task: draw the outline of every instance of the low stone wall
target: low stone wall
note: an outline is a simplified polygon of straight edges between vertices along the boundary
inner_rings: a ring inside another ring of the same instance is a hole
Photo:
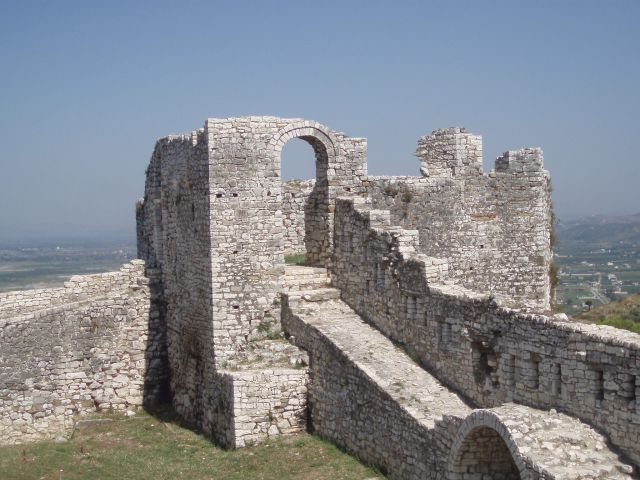
[[[315,180],[291,180],[282,183],[282,214],[284,230],[284,254],[287,255],[305,252],[305,206],[315,184]]]
[[[73,424],[75,416],[103,409],[124,410],[142,405],[147,395],[156,395],[165,375],[162,345],[155,344],[159,337],[148,338],[149,328],[157,329],[156,323],[160,321],[159,312],[151,306],[151,288],[144,274],[144,261],[133,261],[115,274],[106,274],[78,277],[72,282],[85,292],[100,292],[105,294],[28,313],[24,315],[0,319],[0,443],[10,444],[52,437],[66,432]],[[40,298],[62,299],[59,288],[54,292],[39,291]],[[113,288],[105,293],[106,284],[112,284]]]
[[[295,338],[295,344],[308,351],[310,358],[310,379],[309,399],[311,418],[314,432],[331,441],[368,464],[375,465],[385,474],[391,474],[391,478],[410,480],[444,478],[448,450],[461,419],[451,419],[443,425],[435,428],[427,421],[421,422],[393,399],[382,385],[360,368],[347,353],[291,311],[287,298],[285,298],[282,321],[286,331]]]
[[[270,370],[250,370],[238,372],[225,372],[232,378],[233,386],[233,420],[234,426],[233,443],[225,446],[230,447],[242,447],[262,442],[271,437],[282,434],[290,434],[302,432],[306,426],[306,412],[307,374],[306,369],[278,369]]]
[[[542,315],[532,315],[501,307],[491,298],[452,284],[443,284],[439,278],[440,261],[417,253],[417,232],[389,226],[389,215],[379,211],[370,211],[364,203],[354,206],[354,200],[338,200],[336,213],[334,285],[341,290],[343,300],[390,338],[403,344],[425,366],[447,384],[482,406],[495,406],[511,401],[545,409],[554,408],[575,416],[602,430],[639,465],[640,457],[637,446],[640,440],[640,335],[610,327],[578,324]]]
[[[107,294],[112,290],[124,284],[131,283],[132,277],[139,274],[132,264],[125,264],[119,271],[80,276],[73,276],[60,288],[34,289],[0,293],[0,318],[6,318],[26,314],[30,312],[68,303],[83,301],[89,298]]]

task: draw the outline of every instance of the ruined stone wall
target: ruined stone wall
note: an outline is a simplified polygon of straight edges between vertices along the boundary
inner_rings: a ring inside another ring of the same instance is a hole
[[[33,293],[40,298],[71,298],[82,286],[84,293],[94,292],[75,301],[38,310],[33,308],[20,315],[4,315],[0,322],[0,443],[17,443],[42,439],[68,433],[76,416],[102,409],[123,409],[137,407],[156,396],[165,374],[160,367],[162,350],[148,334],[160,317],[151,304],[152,288],[144,274],[144,262],[134,260],[118,272],[78,277],[64,289],[39,290]],[[119,282],[106,292],[103,288],[117,276]],[[22,301],[29,293],[22,292]]]
[[[234,430],[233,441],[226,444],[231,447],[244,447],[264,441],[268,438],[282,434],[291,434],[303,432],[306,427],[306,418],[307,374],[305,369],[267,369],[260,371],[252,370],[228,372],[233,381],[233,408]]]
[[[59,288],[32,289],[0,293],[0,318],[6,318],[26,314],[31,312],[69,303],[82,301],[95,296],[108,294],[112,290],[129,281],[130,271],[126,268],[119,271],[93,275],[73,276]]]
[[[231,359],[255,337],[261,324],[279,315],[279,306],[275,305],[280,281],[284,273],[285,229],[283,216],[284,202],[280,155],[284,143],[293,138],[300,138],[311,144],[316,155],[316,178],[305,206],[305,238],[307,258],[311,263],[327,265],[331,259],[334,198],[338,193],[363,192],[362,180],[366,174],[366,142],[362,139],[352,139],[311,121],[270,117],[245,117],[228,119],[207,119],[205,133],[209,148],[209,164],[211,259],[213,301],[212,309],[215,355],[222,362]]]
[[[545,409],[554,408],[571,414],[608,433],[612,441],[640,463],[637,446],[640,437],[640,335],[610,327],[578,324],[546,316],[526,314],[498,306],[487,294],[479,294],[452,283],[444,284],[441,277],[446,276],[446,262],[420,253],[417,232],[390,227],[390,213],[372,210],[364,203],[346,199],[338,201],[336,214],[334,286],[341,289],[343,300],[390,338],[405,345],[426,367],[444,382],[482,406],[494,406],[511,401]]]
[[[166,308],[166,338],[174,408],[185,420],[225,444],[233,445],[242,440],[234,437],[250,434],[228,422],[227,413],[244,405],[232,395],[243,379],[224,370],[260,336],[261,325],[280,317],[277,296],[284,271],[284,255],[289,241],[301,244],[300,227],[304,228],[305,245],[310,262],[327,264],[331,257],[333,200],[338,192],[363,192],[362,180],[366,174],[365,154],[366,142],[362,139],[351,139],[314,122],[270,117],[246,117],[227,119],[207,119],[204,128],[189,135],[167,137],[158,141],[147,172],[145,197],[136,207],[139,255],[160,272],[162,280],[162,301]],[[304,199],[284,194],[280,174],[280,152],[286,141],[298,137],[311,144],[316,154],[316,180],[304,185],[312,190]],[[279,385],[277,375],[264,383],[265,389]],[[264,426],[255,423],[250,435],[259,436]],[[295,385],[289,385],[280,395],[295,395]],[[291,226],[287,224],[282,212],[292,212]],[[242,414],[237,423],[250,422],[251,415]],[[286,420],[287,413],[273,418]]]
[[[487,175],[482,174],[482,139],[459,128],[437,130],[420,140],[417,153],[421,160],[423,177],[368,177],[368,194],[375,208],[390,210],[392,223],[408,229],[418,229],[420,236],[420,252],[448,260],[450,278],[469,288],[500,296],[514,305],[547,311],[550,307],[550,291],[549,270],[552,256],[550,241],[551,217],[550,186],[548,172],[544,170],[542,151],[538,149],[525,149],[508,152],[496,160],[496,168]]]
[[[305,210],[309,198],[315,184],[315,180],[291,180],[282,183],[282,209],[284,233],[284,255],[306,253],[305,241]]]
[[[222,400],[216,396],[218,390],[215,364],[212,310],[212,291],[209,178],[209,168],[206,139],[201,129],[188,135],[167,137],[158,141],[148,169],[144,200],[137,205],[139,256],[145,259],[151,267],[159,272],[162,291],[159,299],[163,307],[168,362],[166,367],[170,374],[170,389],[173,405],[184,421],[212,435],[214,427],[211,412]]]
[[[420,421],[404,408],[400,408],[388,391],[354,363],[349,354],[307,325],[286,307],[283,311],[283,322],[297,344],[309,352],[310,365],[309,405],[313,432],[333,442],[366,463],[377,466],[384,474],[391,474],[390,478],[411,480],[444,478],[448,451],[460,420],[454,419],[436,427],[428,421]]]

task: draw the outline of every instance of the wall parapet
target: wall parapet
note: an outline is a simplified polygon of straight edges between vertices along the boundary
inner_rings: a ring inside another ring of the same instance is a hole
[[[144,276],[144,262],[136,260],[114,273],[77,277],[65,289],[39,290],[39,298],[53,299],[46,308],[40,308],[44,303],[38,304],[24,314],[0,318],[0,443],[9,444],[50,438],[68,433],[77,416],[103,409],[123,410],[154,402],[167,376],[162,338],[158,336],[161,315],[154,303],[154,280]],[[64,298],[80,298],[63,304]]]
[[[494,407],[510,401],[544,409],[554,408],[579,418],[608,433],[613,443],[623,449],[636,463],[640,463],[637,446],[640,436],[640,335],[605,326],[576,324],[549,316],[529,313],[501,306],[495,298],[425,274],[430,266],[414,254],[415,244],[407,251],[403,247],[403,239],[414,235],[397,228],[379,228],[371,221],[370,204],[350,199],[339,199],[336,208],[334,285],[341,290],[343,300],[362,316],[391,338],[405,345],[424,365],[444,382],[482,407]]]
[[[0,319],[16,316],[72,302],[81,302],[97,296],[106,295],[115,288],[137,281],[144,272],[145,261],[135,259],[124,265],[118,271],[87,275],[74,275],[59,288],[50,288],[23,290],[0,293]]]

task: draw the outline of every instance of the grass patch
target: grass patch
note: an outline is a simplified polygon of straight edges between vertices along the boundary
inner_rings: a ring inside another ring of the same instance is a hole
[[[640,322],[618,316],[612,316],[608,317],[602,317],[597,320],[598,325],[607,325],[622,329],[628,330],[635,333],[640,333]]]
[[[128,418],[118,415],[110,415],[113,421],[77,431],[67,443],[42,442],[16,446],[0,447],[0,477],[5,480],[40,479],[44,480],[111,479],[161,479],[226,480],[313,479],[319,480],[338,479],[350,480],[382,477],[333,445],[308,434],[271,440],[262,445],[231,451],[221,449],[202,436],[182,427],[169,415],[163,415],[162,419],[145,413],[140,413],[134,417]]]
[[[285,264],[300,265],[305,265],[306,263],[306,254],[302,253],[297,254],[285,255],[284,260],[285,260]]]

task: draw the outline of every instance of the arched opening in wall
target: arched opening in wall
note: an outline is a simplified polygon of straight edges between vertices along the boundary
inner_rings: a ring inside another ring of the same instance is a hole
[[[484,480],[488,479],[503,480],[521,480],[522,478],[508,447],[498,432],[491,428],[482,426],[473,429],[464,440],[455,454],[450,465],[449,477],[461,480]]]
[[[328,154],[326,145],[318,137],[302,134],[298,137],[294,130],[293,137],[284,145],[281,154],[282,204],[282,213],[284,232],[284,254],[286,263],[303,263],[311,265],[325,265],[329,254],[328,197],[328,182],[327,178]]]

